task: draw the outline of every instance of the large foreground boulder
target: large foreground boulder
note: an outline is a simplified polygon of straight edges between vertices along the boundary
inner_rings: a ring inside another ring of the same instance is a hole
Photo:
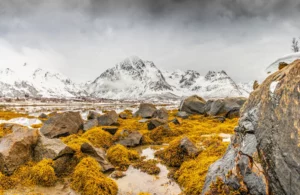
[[[0,171],[5,174],[10,175],[18,168],[25,163],[29,161],[33,160],[33,150],[35,146],[37,143],[39,137],[39,133],[37,129],[30,129],[26,127],[22,127],[24,128],[19,128],[14,131],[13,133],[8,135],[4,137],[0,140]]]
[[[118,115],[115,111],[111,111],[107,113],[98,117],[97,120],[98,120],[98,124],[102,126],[106,126],[117,125],[119,116]]]
[[[64,137],[69,135],[78,133],[79,130],[83,128],[83,121],[79,112],[63,112],[65,113],[60,113],[56,114],[48,119],[41,128],[40,130],[43,135],[49,138],[55,138]]]
[[[189,114],[205,114],[205,109],[206,101],[202,98],[196,95],[192,96],[191,96],[182,101],[180,106],[179,111],[183,111]]]
[[[150,118],[152,118],[156,110],[156,107],[152,104],[145,103],[141,103],[139,109],[134,115],[134,117]]]
[[[225,155],[210,167],[203,190],[203,194],[210,191],[210,186],[214,181],[221,179],[224,184],[236,190],[243,188],[246,190],[245,194],[258,195],[276,194],[281,195],[300,194],[300,149],[299,145],[300,121],[300,60],[297,60],[283,69],[269,76],[250,96],[242,110],[242,115],[232,141]]]

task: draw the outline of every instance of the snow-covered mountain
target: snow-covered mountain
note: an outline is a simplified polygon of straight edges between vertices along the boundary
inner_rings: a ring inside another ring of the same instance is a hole
[[[112,68],[107,70],[103,73],[87,87],[87,91],[91,96],[104,98],[119,99],[137,99],[141,98],[144,99],[149,97],[153,98],[154,97],[162,98],[163,95],[167,98],[182,97],[190,95],[197,94],[205,98],[218,98],[229,97],[248,96],[249,92],[238,85],[227,75],[225,71],[218,72],[210,71],[205,76],[201,76],[198,72],[191,70],[185,71],[177,70],[173,72],[160,70],[155,66],[153,62],[148,61],[144,61],[137,57],[131,57],[126,59]]]
[[[103,73],[91,83],[87,86],[87,91],[91,96],[104,98],[119,99],[135,99],[146,95],[150,95],[173,91],[172,87],[167,83],[161,71],[155,66],[153,62],[148,61],[144,61],[136,57],[132,57],[126,59],[112,68],[107,70]]]
[[[83,91],[74,83],[70,79],[59,73],[54,73],[41,69],[35,69],[27,65],[14,70],[7,68],[0,70],[0,97],[11,97],[9,98],[23,97],[27,96],[31,97],[56,98],[71,98],[86,95],[88,95]]]
[[[55,73],[38,68],[38,69],[25,65],[15,70],[8,68],[0,69],[0,97],[13,97],[11,98],[30,96],[28,97],[55,98],[72,98],[86,96],[94,98],[121,99],[125,99],[164,100],[162,99],[174,100],[191,95],[196,94],[205,98],[220,98],[229,97],[248,96],[252,90],[248,84],[237,84],[229,77],[225,71],[216,72],[210,71],[204,76],[200,75],[197,71],[191,70],[185,71],[177,70],[173,72],[161,70],[151,61],[144,61],[137,57],[131,57],[124,60],[115,66],[107,70],[94,80],[83,84],[76,84],[65,76],[59,73]]]

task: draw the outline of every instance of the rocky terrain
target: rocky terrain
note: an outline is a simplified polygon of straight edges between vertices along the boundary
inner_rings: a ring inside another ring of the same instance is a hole
[[[233,133],[233,128],[236,124],[239,116],[239,111],[245,100],[244,98],[229,98],[212,101],[205,101],[202,97],[192,96],[183,101],[179,110],[168,110],[163,107],[158,108],[154,104],[142,103],[136,111],[124,110],[118,114],[115,110],[98,112],[90,110],[87,116],[83,118],[79,112],[66,111],[47,114],[42,113],[38,117],[7,111],[0,112],[0,180],[0,194],[18,194],[30,191],[36,193],[49,194],[53,193],[68,194],[122,194],[146,192],[150,194],[177,194],[181,193],[192,194],[198,194],[202,189],[205,175],[207,170],[198,169],[196,165],[200,163],[210,164],[224,153],[228,143],[228,136]],[[187,185],[182,178],[194,179],[193,175],[192,171],[201,177],[202,182],[196,182],[191,186]],[[195,167],[191,169],[185,167],[191,162]],[[209,156],[209,161],[201,162]]]
[[[212,165],[210,167],[202,194],[230,194],[230,192],[235,191],[240,194],[262,195],[273,194],[280,194],[284,195],[295,194],[300,194],[299,175],[300,177],[300,152],[299,148],[300,110],[299,104],[300,100],[300,60],[297,60],[269,76],[250,96],[248,100],[242,109],[241,117],[239,121],[239,125],[235,128],[235,134],[232,138],[232,142],[223,157]],[[218,185],[220,189],[216,189]]]

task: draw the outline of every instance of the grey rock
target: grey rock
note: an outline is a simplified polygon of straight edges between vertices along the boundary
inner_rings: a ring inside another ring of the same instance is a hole
[[[271,75],[251,94],[248,100],[242,108],[239,125],[235,130],[235,135],[233,140],[224,156],[210,167],[202,194],[205,194],[209,189],[209,185],[218,177],[222,178],[226,185],[234,187],[233,183],[228,181],[225,176],[228,171],[234,171],[233,177],[247,188],[249,194],[255,195],[278,194],[283,195],[296,194],[300,194],[300,183],[298,182],[300,177],[300,152],[298,135],[296,135],[300,128],[300,111],[299,107],[300,103],[299,93],[300,73],[300,60],[293,61],[293,63]],[[274,92],[270,94],[270,85],[275,81],[278,83]]]
[[[117,132],[118,128],[119,127],[104,127],[101,129],[111,134],[112,135],[113,135]]]
[[[87,143],[85,143],[81,145],[81,149],[82,153],[86,154],[92,157],[101,165],[102,169],[103,172],[110,171],[114,170],[114,166],[110,163],[109,162],[106,157],[104,149],[98,148],[96,148],[91,145]]]
[[[100,115],[101,117],[100,113],[99,113],[95,111],[89,111],[88,115],[87,116],[87,117],[88,120],[97,119]]]
[[[155,111],[153,115],[153,118],[156,118],[167,121],[169,117],[168,112],[165,108],[161,108],[161,109]]]
[[[123,146],[132,147],[136,146],[141,144],[142,138],[143,137],[142,134],[137,131],[135,131],[131,132],[127,130],[123,130],[121,133],[122,136],[119,138],[119,142],[118,140],[117,143],[123,145]]]
[[[139,109],[135,114],[134,112],[134,117],[150,118],[152,118],[154,113],[155,113],[156,109],[156,107],[152,104],[145,103],[141,103],[139,107]]]
[[[49,118],[47,117],[49,116],[44,113],[41,113],[38,118],[45,119]]]
[[[37,143],[39,136],[39,131],[36,129],[30,129],[26,127],[24,127],[16,130],[11,134],[4,136],[0,141],[0,171],[5,174],[10,175],[18,168],[25,163],[29,161],[33,160],[33,149]]]
[[[188,119],[189,115],[189,114],[184,111],[179,111],[176,116],[181,118],[184,119]]]
[[[204,114],[206,113],[205,110],[206,101],[202,98],[198,96],[194,95],[195,96],[191,96],[182,101],[180,106],[179,110],[182,111],[186,112],[190,114]]]
[[[60,139],[50,139],[43,136],[40,136],[37,143],[36,147],[34,149],[34,160],[36,161],[40,161],[43,159],[57,159],[62,156],[66,154],[73,154],[76,152],[62,142]]]
[[[106,126],[117,125],[118,123],[118,115],[115,111],[111,111],[107,113],[98,117],[97,120],[98,120],[98,124],[102,126]]]
[[[199,153],[200,152],[196,146],[186,137],[180,140],[180,145],[179,147],[189,156],[197,156]]]
[[[148,125],[148,130],[152,130],[160,126],[165,125],[168,123],[164,120],[156,118],[155,118],[153,119],[152,119],[148,122],[147,127]]]
[[[55,138],[67,136],[69,135],[78,133],[79,130],[83,128],[83,121],[79,112],[66,112],[62,113],[58,113],[51,117],[46,121],[44,123],[40,130],[43,135],[49,138]]]
[[[86,121],[83,126],[83,130],[86,131],[87,131],[93,128],[98,126],[98,120],[96,119],[91,119],[87,121]]]

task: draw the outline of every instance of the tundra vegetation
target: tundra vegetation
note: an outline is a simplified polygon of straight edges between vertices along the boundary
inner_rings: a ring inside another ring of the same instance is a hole
[[[58,138],[65,144],[75,151],[75,154],[66,168],[68,171],[64,174],[57,174],[55,171],[55,164],[53,159],[44,159],[39,162],[32,160],[19,167],[12,175],[6,175],[0,172],[0,194],[2,194],[7,190],[12,189],[18,186],[28,187],[37,185],[47,187],[54,186],[59,183],[64,183],[68,184],[70,188],[84,195],[110,194],[115,195],[118,193],[118,187],[115,181],[106,174],[104,174],[101,166],[97,160],[81,151],[81,146],[85,143],[91,144],[94,148],[101,148],[105,151],[108,162],[112,164],[116,171],[126,171],[130,165],[142,171],[152,175],[158,174],[160,170],[156,163],[162,163],[172,168],[169,174],[170,179],[174,179],[181,187],[184,194],[192,195],[201,194],[205,179],[209,166],[222,156],[226,150],[228,143],[223,141],[219,134],[234,134],[234,128],[237,124],[238,118],[227,119],[222,122],[215,117],[198,114],[193,114],[184,120],[177,117],[178,110],[171,110],[167,111],[169,119],[165,121],[165,125],[158,126],[152,130],[148,130],[147,122],[141,122],[142,118],[139,116],[133,116],[131,112],[127,110],[118,118],[118,122],[115,127],[118,129],[114,135],[104,130],[106,126],[96,126],[87,131],[79,130],[78,133]],[[129,147],[119,144],[119,141],[126,138],[131,132],[139,132],[142,136],[139,145],[143,145],[155,148],[159,145],[161,145],[154,156],[158,157],[154,160],[147,160],[139,154],[138,150],[134,147]],[[19,117],[28,117],[28,115],[9,112],[0,112],[0,119],[9,119]],[[182,139],[190,140],[190,144],[198,151],[190,155],[182,145]],[[11,129],[6,129],[0,124],[0,139],[11,133]],[[222,183],[215,183],[212,189],[220,190]],[[148,195],[148,192],[141,192],[140,195]],[[35,125],[31,128],[40,128],[40,125]],[[173,122],[176,117],[177,122]]]

